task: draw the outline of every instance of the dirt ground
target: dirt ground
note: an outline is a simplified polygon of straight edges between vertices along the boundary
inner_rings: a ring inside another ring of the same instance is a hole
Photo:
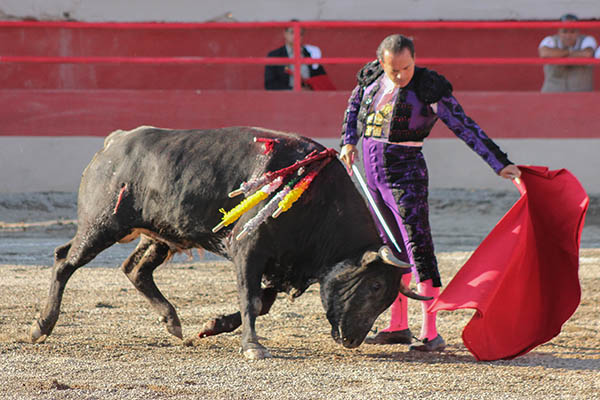
[[[81,268],[72,277],[65,292],[61,315],[53,333],[44,344],[28,344],[26,335],[46,296],[51,271],[49,264],[5,263],[0,268],[0,399],[350,399],[408,398],[433,399],[600,399],[600,244],[596,235],[597,227],[592,214],[586,240],[599,246],[582,248],[580,255],[581,304],[556,338],[525,355],[509,361],[478,362],[462,344],[461,331],[474,313],[470,310],[439,312],[438,327],[448,344],[446,351],[438,354],[414,354],[404,345],[384,346],[364,345],[352,350],[345,349],[330,339],[330,328],[319,300],[317,284],[293,302],[281,294],[268,315],[258,318],[257,332],[273,355],[272,359],[249,362],[239,353],[240,331],[203,339],[194,338],[204,323],[218,314],[234,312],[236,302],[235,275],[231,264],[223,261],[172,262],[158,269],[155,275],[158,286],[178,310],[188,345],[169,335],[148,305],[119,270],[111,266]],[[432,199],[432,222],[441,246],[438,255],[442,278],[446,284],[468,258],[472,251],[451,251],[466,246],[455,238],[490,230],[491,226],[473,228],[474,221],[499,220],[486,206],[486,199],[478,198],[475,202]],[[24,201],[0,199],[0,241],[11,237],[66,236],[73,230],[72,210],[56,199],[54,209],[30,211],[37,206],[10,206]],[[420,304],[412,300],[409,311],[409,322],[414,334],[420,327]],[[387,311],[375,323],[374,329],[383,329],[390,316]],[[455,222],[464,220],[471,216],[470,224]],[[51,222],[47,218],[51,213],[57,218]]]

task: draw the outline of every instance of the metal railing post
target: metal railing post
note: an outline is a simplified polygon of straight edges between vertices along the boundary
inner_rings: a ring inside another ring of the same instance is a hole
[[[302,89],[301,76],[301,65],[300,61],[302,56],[301,43],[300,22],[293,22],[294,37],[293,48],[294,57],[293,58],[294,71],[293,82],[293,91],[299,91]]]

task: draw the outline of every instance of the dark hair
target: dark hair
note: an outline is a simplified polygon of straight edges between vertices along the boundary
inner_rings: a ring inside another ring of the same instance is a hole
[[[284,31],[289,31],[293,32],[294,28],[291,25],[284,28]],[[300,22],[300,20],[295,18],[293,19],[292,19],[288,22]],[[301,28],[300,31],[301,34],[305,33],[304,32],[304,28]]]
[[[568,13],[569,14],[565,14],[560,17],[560,21],[564,22],[571,21],[578,21],[578,17],[576,15]]]
[[[386,37],[380,44],[377,49],[376,55],[378,59],[383,60],[383,54],[386,50],[393,54],[397,54],[401,52],[405,49],[409,49],[411,55],[414,59],[414,44],[412,39],[400,34],[393,34]]]

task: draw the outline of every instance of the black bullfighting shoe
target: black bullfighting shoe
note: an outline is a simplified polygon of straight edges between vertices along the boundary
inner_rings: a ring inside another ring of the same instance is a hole
[[[433,340],[429,340],[426,338],[421,341],[410,346],[409,349],[411,351],[433,352],[445,350],[446,345],[444,339],[438,334]]]
[[[390,344],[412,344],[412,334],[409,328],[397,331],[382,331],[377,334],[378,335],[367,337],[364,342],[366,344],[389,345]]]

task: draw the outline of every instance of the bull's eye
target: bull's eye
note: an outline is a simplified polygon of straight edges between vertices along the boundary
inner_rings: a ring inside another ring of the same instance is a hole
[[[373,292],[377,292],[381,289],[382,285],[381,284],[379,281],[373,281],[371,284],[371,291]]]

